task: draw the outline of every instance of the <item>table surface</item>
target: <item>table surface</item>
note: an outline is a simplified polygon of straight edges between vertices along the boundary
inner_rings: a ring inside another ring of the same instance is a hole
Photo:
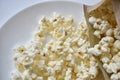
[[[1,28],[3,24],[10,18],[17,13],[25,8],[26,8],[37,3],[39,3],[45,1],[52,1],[50,0],[0,0],[0,26]],[[88,3],[92,5],[93,4],[97,3],[98,2],[102,0],[74,0],[75,1],[76,1],[88,4]],[[72,0],[70,0],[72,1],[74,1]]]

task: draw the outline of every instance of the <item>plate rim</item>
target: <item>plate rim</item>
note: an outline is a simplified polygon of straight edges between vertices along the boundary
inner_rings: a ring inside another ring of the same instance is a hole
[[[46,1],[42,1],[31,5],[22,9],[11,16],[0,26],[0,32],[4,26],[11,20],[16,16],[28,9],[37,5],[44,4],[44,3],[57,2],[70,2],[78,4],[82,4],[81,5],[83,4],[78,1],[74,0],[44,0]]]

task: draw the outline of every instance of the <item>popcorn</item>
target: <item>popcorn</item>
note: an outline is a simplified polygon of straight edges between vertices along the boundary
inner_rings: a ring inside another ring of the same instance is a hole
[[[34,73],[32,73],[31,77],[34,79],[38,76]]]
[[[78,45],[81,46],[86,42],[84,39],[80,38],[78,41]]]
[[[103,37],[100,42],[103,42],[101,41],[108,43],[113,43],[114,39],[113,37],[107,36],[105,37]]]
[[[99,50],[95,48],[89,48],[88,50],[88,54],[95,54],[93,55],[98,56],[102,54],[103,53]]]
[[[79,49],[78,47],[78,51],[82,53],[86,53],[88,51],[86,49],[88,48],[84,45],[85,46],[81,46]],[[89,44],[88,43],[88,45],[89,45]]]
[[[89,21],[94,30],[94,33],[95,37],[99,38],[100,41],[95,46],[91,48],[90,49],[89,47],[87,52],[90,56],[91,54],[98,57],[99,57],[99,58],[103,64],[103,67],[109,75],[111,79],[112,80],[118,80],[120,79],[119,75],[120,77],[120,71],[119,73],[120,67],[119,68],[120,64],[120,60],[119,53],[120,49],[119,45],[120,41],[119,43],[120,37],[120,31],[116,23],[116,22],[113,11],[112,5],[110,0],[106,0],[102,5],[103,6],[101,6],[95,10],[91,11],[90,14],[91,18],[90,16]],[[98,54],[94,54],[99,52],[98,51],[102,53]],[[81,80],[81,78],[79,79]]]
[[[45,61],[44,60],[40,60],[38,64],[38,68],[41,70],[43,70],[45,67]]]
[[[90,23],[93,24],[96,22],[96,18],[94,17],[90,17],[89,20]]]
[[[106,36],[112,36],[113,34],[113,28],[112,30],[111,28],[106,31]]]
[[[70,63],[70,66],[74,66],[75,65],[75,61],[72,59]]]
[[[61,66],[56,65],[54,68],[54,70],[59,71],[61,71],[62,67],[61,69]]]
[[[99,24],[95,23],[94,25],[93,23],[93,28],[95,29],[99,29]]]
[[[49,61],[48,65],[52,67],[53,65],[54,67],[57,62],[58,61]]]
[[[98,65],[99,64],[95,62],[97,61],[90,61],[90,65],[91,67],[94,66],[95,67],[96,66],[97,67]]]
[[[72,69],[70,68],[68,68],[66,72],[65,80],[71,80],[71,75]]]
[[[114,56],[113,57],[111,60],[111,62],[110,60],[108,65],[108,63],[103,61],[104,62],[103,67],[105,68],[108,73],[117,73],[120,68],[120,62],[119,64],[120,60],[120,56],[119,58],[120,53],[119,53]],[[112,75],[111,74],[111,76],[112,76]]]
[[[112,70],[108,68],[108,64],[106,62],[105,64],[104,62],[103,67],[106,71],[108,73],[112,73]]]
[[[56,65],[62,65],[64,61],[62,60],[58,61],[57,60]]]
[[[15,71],[11,73],[11,80],[22,80],[22,78],[18,72],[16,71]]]
[[[111,75],[111,80],[119,80],[120,78],[120,72],[116,73]]]
[[[113,73],[117,73],[118,66],[114,63],[110,63],[109,65]]]
[[[22,74],[23,80],[29,79],[27,80],[32,80],[32,77],[30,75],[29,70],[25,70]]]
[[[112,27],[112,25],[108,22],[99,18],[91,17],[89,19],[90,24],[91,24],[95,31],[94,30],[94,35],[100,40],[97,44],[90,48],[90,44],[88,36],[88,31],[87,26],[85,26],[83,22],[79,25],[75,25],[74,20],[72,16],[66,17],[62,16],[58,14],[54,14],[52,19],[50,18],[44,17],[40,20],[39,25],[33,36],[33,39],[26,45],[22,45],[15,49],[16,54],[14,57],[15,64],[18,71],[13,77],[14,78],[13,80],[17,79],[20,80],[25,79],[30,80],[34,79],[35,80],[41,80],[45,79],[52,80],[64,80],[62,79],[69,80],[78,80],[95,79],[99,72],[98,68],[98,64],[95,58],[90,55],[93,55],[99,57],[103,64],[103,66],[107,73],[111,74],[110,75],[111,80],[119,80],[120,78],[118,75],[120,75],[119,73],[120,67],[120,48],[119,29],[117,28]]]
[[[39,26],[38,27],[33,34],[33,36],[31,40],[30,40],[28,44],[20,46],[14,50],[17,52],[15,56],[14,55],[14,60],[16,67],[19,70],[16,73],[17,78],[21,77],[20,78],[20,80],[22,80],[21,78],[23,78],[25,80],[42,80],[46,79],[51,80],[64,80],[62,79],[69,80],[75,80],[76,78],[82,80],[91,79],[95,79],[97,75],[97,69],[98,71],[97,65],[98,67],[96,60],[92,57],[87,54],[88,52],[88,50],[87,50],[90,46],[89,40],[88,37],[88,31],[87,27],[84,23],[76,24],[74,22],[73,16],[64,17],[64,16],[55,13],[53,16],[53,17],[48,18],[44,16],[39,22]],[[91,23],[92,24],[96,23],[102,20],[94,18],[91,21],[90,19]],[[97,47],[94,54],[100,55],[102,53]]]
[[[94,33],[94,34],[97,38],[101,38],[101,34],[100,36],[101,32],[98,30],[97,29]]]
[[[119,27],[116,27],[114,30],[114,35],[116,39],[120,40],[120,31]]]
[[[17,45],[14,49],[15,52],[17,53],[21,53],[25,51],[26,49],[24,45]]]
[[[110,48],[105,46],[101,46],[101,51],[104,53],[109,53],[110,52]]]
[[[54,75],[55,71],[53,68],[49,67],[47,67],[47,71],[49,75],[50,74]]]
[[[43,77],[37,77],[37,79],[35,80],[43,80]]]
[[[101,33],[105,33],[109,28],[110,27],[111,27],[107,21],[102,21],[99,27],[99,28],[101,31]]]
[[[27,56],[27,58],[26,56],[22,63],[24,66],[29,66],[33,64],[33,59]]]
[[[69,54],[66,58],[66,60],[71,61],[73,59],[72,54]]]
[[[99,43],[100,45],[108,47],[113,45],[114,39],[113,37],[107,36],[105,37],[103,37],[100,41]]]
[[[68,52],[71,53],[73,53],[75,51],[71,48],[69,48]]]
[[[95,78],[98,73],[97,68],[92,66],[93,67],[90,67],[89,73],[91,74],[92,78]]]
[[[47,78],[49,79],[47,80],[56,80],[55,77],[51,76]]]
[[[111,60],[107,57],[104,57],[100,60],[104,63],[109,63],[110,61]]]

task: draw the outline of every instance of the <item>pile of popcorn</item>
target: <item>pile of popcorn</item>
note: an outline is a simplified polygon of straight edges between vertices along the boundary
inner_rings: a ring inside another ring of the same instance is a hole
[[[94,29],[95,30],[93,34],[99,39],[98,45],[97,43],[93,48],[89,48],[88,50],[88,54],[93,55],[99,57],[101,62],[102,62],[103,66],[103,67],[105,70],[109,75],[111,80],[120,80],[120,29],[117,25],[115,18],[115,17],[112,6],[111,0],[105,0],[105,2],[98,8],[90,12],[89,14],[91,17],[89,19],[90,24],[91,24]]]
[[[39,25],[35,31],[33,37],[30,42],[27,43],[23,45],[18,46],[14,49],[15,51],[14,60],[16,68],[11,74],[11,80],[91,80],[95,79],[99,72],[98,64],[96,60],[93,56],[88,55],[88,51],[90,47],[90,43],[88,37],[88,29],[84,22],[76,25],[72,16],[69,16],[65,17],[58,14],[53,14],[53,16],[49,18],[48,17],[44,17],[40,20]],[[116,57],[119,57],[117,53],[119,52],[114,52],[114,53],[116,60],[115,62],[114,57],[111,61],[112,55],[106,52],[110,52],[109,46],[109,42],[110,42],[110,48],[114,49],[114,51],[118,50],[116,47],[111,47],[112,46],[112,42],[114,42],[114,46],[116,45],[119,46],[118,42],[120,41],[112,37],[113,32],[115,35],[117,39],[119,34],[115,31],[119,30],[117,28],[113,30],[113,29],[108,26],[107,22],[102,22],[106,28],[96,30],[95,35],[100,38],[101,38],[101,42],[97,45],[95,47],[95,51],[100,53],[95,53],[93,54],[100,55],[101,55],[101,59],[104,63],[104,68],[110,73],[114,72],[113,73],[112,78],[115,76],[119,75],[117,72],[118,68],[116,64],[118,62]],[[100,44],[105,44],[106,42],[105,47],[102,45],[103,46],[104,53],[102,54],[98,47],[101,46]],[[93,18],[91,23],[95,25],[97,19]],[[112,64],[116,65],[116,69],[113,70],[110,66]],[[103,33],[104,35],[106,30],[108,30],[107,31],[105,39],[102,35]],[[105,31],[101,33],[101,30],[105,30]],[[97,23],[96,26],[97,29],[99,26],[97,27]],[[106,36],[108,35],[110,35],[111,36]]]
[[[100,41],[92,48],[90,48],[88,49],[88,53],[99,57],[103,64],[103,67],[110,76],[111,80],[120,80],[120,30],[118,26],[115,27],[115,28],[110,25],[107,21],[99,19],[100,18],[90,17],[89,20],[90,23],[95,30],[93,34],[98,38],[99,38]]]
[[[94,47],[90,47],[88,28],[85,23],[84,21],[79,24],[74,23],[74,18],[71,16],[67,16],[65,17],[59,14],[54,13],[52,17],[43,17],[40,21],[38,26],[33,35],[33,38],[27,43],[23,45],[19,45],[13,50],[16,52],[14,56],[14,60],[16,68],[11,74],[11,80],[100,80],[99,75],[101,74],[97,61],[92,55],[97,56],[100,60],[105,71],[108,73],[111,80],[120,80],[120,30],[116,23],[110,0],[106,0],[106,2],[102,4],[99,8],[89,13],[90,17],[89,18],[89,22],[93,28],[95,30],[94,31],[93,35],[99,39],[99,41]]]

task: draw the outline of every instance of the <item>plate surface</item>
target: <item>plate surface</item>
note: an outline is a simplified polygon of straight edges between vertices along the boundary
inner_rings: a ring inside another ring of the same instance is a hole
[[[76,21],[81,21],[82,19],[82,4],[74,2],[75,1],[48,1],[46,2],[39,3],[35,5],[34,5],[23,10],[14,16],[5,23],[0,30],[0,80],[10,80],[10,72],[14,69],[14,65],[12,57],[13,57],[14,53],[12,50],[13,47],[17,44],[23,44],[27,42],[31,37],[32,36],[32,32],[34,31],[38,24],[39,19],[44,15],[48,16],[52,15],[53,12],[55,12],[59,13],[63,15],[73,15]]]

